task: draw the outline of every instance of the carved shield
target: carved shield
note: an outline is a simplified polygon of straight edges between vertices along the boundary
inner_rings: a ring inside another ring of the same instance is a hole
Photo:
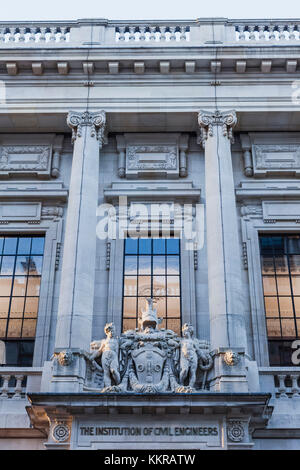
[[[150,343],[147,344],[139,349],[132,351],[132,357],[135,367],[137,377],[140,384],[155,384],[159,383],[162,377],[163,372],[166,358],[166,352],[154,346]]]

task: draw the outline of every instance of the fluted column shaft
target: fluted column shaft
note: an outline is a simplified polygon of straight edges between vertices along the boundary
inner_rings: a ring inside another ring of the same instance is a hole
[[[227,349],[238,348],[246,348],[246,333],[244,319],[244,308],[242,296],[241,269],[241,259],[238,235],[237,215],[234,186],[231,151],[232,129],[236,122],[236,115],[234,111],[212,113],[201,111],[198,116],[198,121],[202,135],[202,142],[205,147],[205,184],[207,243],[208,263],[208,278],[211,340],[212,348],[223,348]]]
[[[106,119],[104,111],[92,113],[87,111],[82,113],[70,111],[68,115],[67,122],[72,129],[72,140],[74,144],[73,158],[69,191],[69,199],[65,233],[61,280],[55,346],[56,350],[67,349],[83,349],[88,350],[91,339],[94,293],[96,248],[96,211],[98,200],[99,174],[99,150],[102,146]]]

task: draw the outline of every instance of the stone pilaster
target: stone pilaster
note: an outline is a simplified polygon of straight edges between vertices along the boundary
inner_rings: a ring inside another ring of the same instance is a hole
[[[67,118],[67,122],[72,131],[72,139],[74,147],[69,193],[68,210],[66,224],[59,300],[53,369],[52,383],[51,390],[56,391],[79,391],[85,375],[85,362],[83,351],[88,350],[91,339],[94,293],[96,248],[96,212],[98,201],[99,173],[99,149],[103,145],[106,119],[105,112],[78,112],[70,111]]]
[[[231,152],[231,143],[233,136],[233,128],[237,120],[234,110],[220,113],[220,111],[211,112],[201,111],[198,116],[198,122],[200,127],[202,140],[205,150],[205,183],[206,215],[208,266],[208,277],[210,320],[211,347],[215,350],[215,376],[213,382],[213,389],[220,391],[248,391],[243,357],[246,348],[246,333],[244,319],[244,308],[242,295],[241,272],[241,258],[238,234],[237,215],[235,198]],[[229,352],[235,360],[232,364],[228,363]]]

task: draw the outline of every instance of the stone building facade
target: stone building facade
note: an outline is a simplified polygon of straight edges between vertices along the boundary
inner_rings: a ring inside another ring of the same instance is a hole
[[[0,23],[0,239],[1,259],[0,282],[0,448],[5,449],[167,449],[299,449],[300,425],[300,190],[300,86],[299,75],[300,20],[233,20],[217,18],[186,21],[132,21],[86,20],[46,23]]]

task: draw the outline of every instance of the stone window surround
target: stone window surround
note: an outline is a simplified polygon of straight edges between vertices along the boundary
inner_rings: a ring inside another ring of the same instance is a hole
[[[242,240],[244,247],[244,254],[247,258],[248,280],[249,278],[249,298],[252,324],[253,334],[253,347],[255,358],[259,367],[270,367],[269,360],[268,341],[266,325],[264,301],[260,254],[259,235],[263,234],[282,233],[287,234],[300,233],[300,226],[297,221],[275,220],[269,221],[263,218],[262,205],[257,203],[244,204],[241,221],[242,227]]]
[[[12,223],[1,230],[0,235],[43,235],[45,239],[43,265],[42,270],[40,292],[35,341],[33,361],[33,367],[42,366],[45,361],[49,360],[49,347],[51,320],[53,309],[55,272],[57,265],[57,246],[61,243],[62,233],[62,223],[61,219],[57,220],[41,220],[38,226],[29,225],[27,222],[17,223]]]

